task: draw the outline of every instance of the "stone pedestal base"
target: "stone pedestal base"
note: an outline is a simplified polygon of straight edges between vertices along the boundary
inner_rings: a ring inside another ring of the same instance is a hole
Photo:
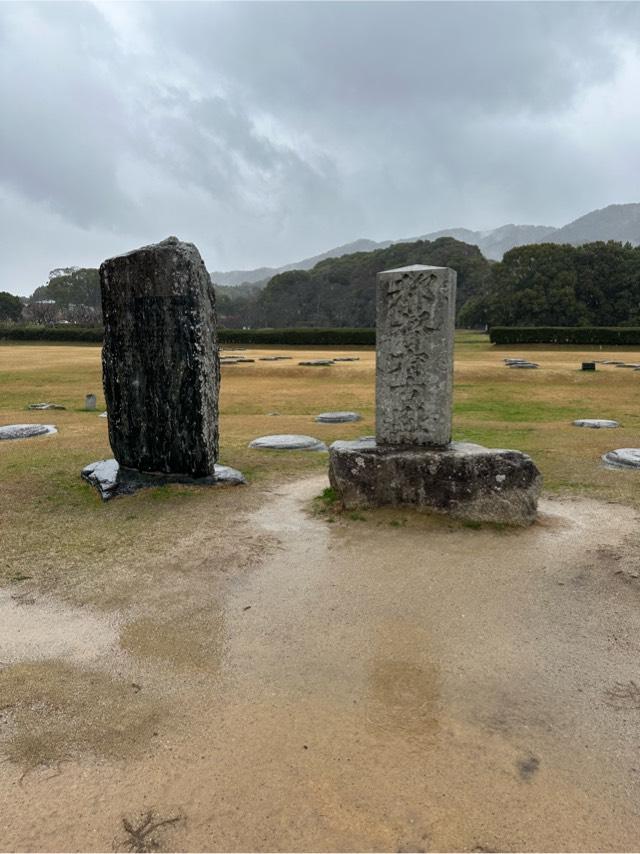
[[[329,479],[347,509],[392,505],[412,505],[470,520],[506,523],[516,525],[529,525],[535,520],[542,476],[529,456],[514,450],[488,449],[476,444],[454,442],[441,449],[379,445],[372,438],[356,441],[337,441],[330,448]]]
[[[186,475],[145,473],[123,467],[114,459],[107,459],[95,462],[82,469],[81,474],[82,478],[95,487],[103,500],[108,500],[116,496],[131,494],[143,488],[155,487],[173,483],[209,486],[245,484],[245,479],[241,472],[231,467],[215,464],[215,475],[198,478],[193,478]]]

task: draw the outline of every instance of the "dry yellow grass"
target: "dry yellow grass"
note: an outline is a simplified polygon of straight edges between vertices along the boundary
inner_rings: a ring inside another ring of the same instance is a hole
[[[374,352],[370,349],[248,349],[244,354],[257,358],[254,364],[224,365],[221,396],[221,461],[244,470],[253,486],[246,490],[207,490],[177,486],[157,488],[103,506],[95,492],[80,480],[79,471],[87,463],[110,455],[106,419],[98,418],[103,405],[99,346],[6,344],[0,347],[0,423],[41,422],[57,424],[58,435],[0,444],[1,529],[0,577],[9,580],[30,574],[45,588],[61,588],[75,599],[98,601],[101,593],[99,566],[122,571],[122,595],[126,598],[136,587],[135,571],[123,573],[122,566],[133,566],[140,556],[164,556],[171,547],[177,530],[194,532],[224,511],[243,512],[258,490],[279,478],[326,468],[325,454],[258,452],[246,448],[251,438],[270,433],[306,433],[328,442],[374,433]],[[544,474],[546,490],[574,492],[637,505],[640,472],[610,471],[601,466],[600,454],[612,448],[640,445],[639,371],[602,366],[594,374],[579,371],[580,361],[595,357],[637,360],[637,352],[536,347],[533,356],[541,365],[540,371],[511,371],[501,364],[505,355],[531,354],[532,348],[496,349],[481,335],[467,333],[457,336],[454,436],[492,446],[517,448],[532,454]],[[315,413],[333,409],[356,409],[364,418],[356,424],[323,425],[313,422]],[[570,422],[580,416],[618,419],[624,427],[618,430],[578,430]],[[297,366],[300,359],[341,354],[359,355],[359,362],[341,363],[329,368]],[[34,412],[24,409],[31,402],[52,401],[67,406],[66,411]],[[83,411],[85,393],[98,393],[98,411]],[[258,356],[280,352],[293,357],[290,361],[264,362]]]

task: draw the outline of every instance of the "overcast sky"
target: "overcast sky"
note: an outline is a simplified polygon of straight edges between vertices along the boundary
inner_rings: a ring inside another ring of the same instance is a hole
[[[72,265],[97,266],[103,258],[175,234],[198,245],[209,269],[247,268],[291,262],[360,237],[402,238],[446,227],[490,228],[509,222],[560,225],[590,210],[618,202],[640,201],[640,4],[524,3],[68,3],[0,3],[0,290],[27,294],[44,281],[51,268]]]

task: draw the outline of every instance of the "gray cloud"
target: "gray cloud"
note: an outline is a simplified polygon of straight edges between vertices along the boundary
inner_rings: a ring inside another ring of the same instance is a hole
[[[175,233],[198,244],[210,269],[284,263],[359,237],[394,238],[450,226],[491,227],[510,221],[560,224],[597,206],[640,199],[640,102],[640,6],[632,3],[279,3],[0,3],[0,213],[6,249],[0,260],[0,288],[28,294],[56,265],[97,264],[104,256]]]

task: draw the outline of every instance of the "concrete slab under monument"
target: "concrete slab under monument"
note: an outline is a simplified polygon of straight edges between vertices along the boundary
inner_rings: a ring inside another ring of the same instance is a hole
[[[526,525],[535,520],[542,478],[532,459],[518,450],[488,449],[474,444],[451,441],[456,274],[451,268],[414,265],[377,274],[376,439],[334,442],[330,449],[329,479],[346,509],[393,505],[413,505],[471,520]]]

